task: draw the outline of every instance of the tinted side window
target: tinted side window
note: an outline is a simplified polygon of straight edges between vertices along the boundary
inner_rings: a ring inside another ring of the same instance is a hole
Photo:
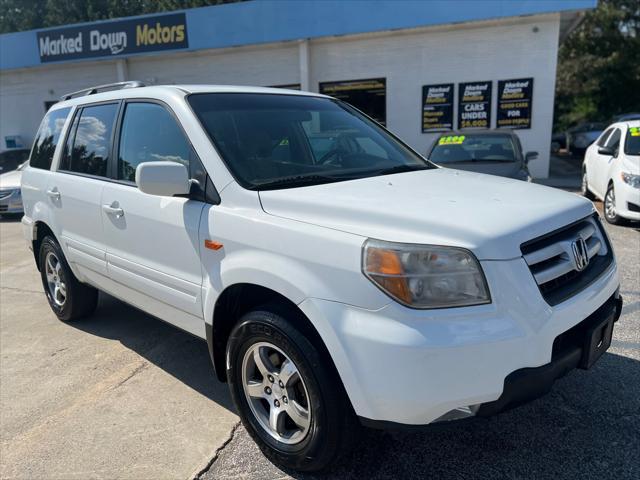
[[[192,149],[183,132],[172,115],[160,104],[136,102],[127,104],[123,117],[119,149],[117,179],[135,182],[135,172],[138,165],[145,162],[154,161],[172,161],[181,163],[189,169],[189,160]]]
[[[80,116],[80,111],[77,111],[73,119],[68,131],[61,160],[60,159],[59,168],[61,170],[69,170],[71,162],[71,153],[73,149],[73,144]]]
[[[70,171],[98,176],[106,176],[109,156],[112,132],[118,109],[118,104],[106,104],[84,107],[79,117],[73,140],[68,143],[73,145],[69,156],[65,158],[64,168]]]
[[[609,136],[612,130],[613,129],[608,129],[600,136],[597,142],[597,145],[601,147],[604,147],[607,139]]]
[[[30,159],[30,166],[34,168],[49,169],[52,162],[54,152],[67,117],[71,108],[64,108],[47,113],[43,120],[36,137]]]
[[[615,150],[619,148],[620,141],[621,137],[621,130],[617,127],[606,142],[606,146]]]

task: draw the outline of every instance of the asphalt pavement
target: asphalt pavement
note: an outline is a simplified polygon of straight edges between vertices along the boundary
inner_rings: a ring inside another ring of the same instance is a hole
[[[224,444],[237,421],[226,386],[214,378],[206,343],[105,295],[101,295],[99,307],[92,317],[66,325],[58,320],[48,306],[33,256],[23,242],[20,221],[3,219],[0,225],[0,479],[137,479],[186,479],[205,468],[216,450]]]
[[[341,465],[324,475],[306,475],[283,471],[272,464],[264,457],[241,426],[236,429],[231,440],[217,455],[210,469],[202,476],[203,480],[321,479],[326,480],[373,479],[527,479],[636,480],[640,478],[640,230],[638,225],[621,227],[607,225],[617,256],[621,278],[621,291],[625,301],[622,317],[616,325],[611,348],[590,371],[578,370],[559,380],[550,394],[531,403],[489,419],[435,431],[418,433],[367,431],[353,454]]]

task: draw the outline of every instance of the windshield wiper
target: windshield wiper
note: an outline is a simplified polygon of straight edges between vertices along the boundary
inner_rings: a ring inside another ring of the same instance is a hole
[[[314,174],[309,175],[296,175],[280,178],[275,180],[257,184],[252,187],[253,190],[264,190],[275,189],[281,187],[295,187],[312,185],[339,181],[342,178]]]
[[[427,165],[410,165],[404,164],[402,165],[398,165],[380,170],[375,172],[376,174],[381,175],[386,175],[391,174],[408,172],[412,171],[425,170],[431,168]]]

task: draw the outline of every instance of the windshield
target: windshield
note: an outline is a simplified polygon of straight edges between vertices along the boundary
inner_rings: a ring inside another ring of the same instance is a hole
[[[241,185],[254,190],[283,188],[352,179],[433,167],[424,159],[404,145],[384,129],[346,104],[336,100],[306,96],[270,94],[210,93],[189,95],[188,101],[232,173]]]
[[[511,137],[506,135],[488,135],[466,134],[464,135],[444,135],[438,139],[435,146],[432,151],[429,159],[436,164],[445,164],[465,162],[516,162],[516,155],[513,143]]]
[[[640,155],[640,127],[630,127],[627,133],[626,137],[625,146],[624,150],[626,155]]]

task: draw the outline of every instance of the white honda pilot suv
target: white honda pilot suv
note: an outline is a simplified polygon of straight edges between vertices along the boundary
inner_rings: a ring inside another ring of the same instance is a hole
[[[610,345],[613,327],[621,312],[618,275],[612,247],[591,202],[580,196],[510,179],[436,167],[374,121],[347,104],[323,95],[274,89],[220,86],[146,86],[131,81],[68,94],[45,115],[22,178],[24,235],[33,252],[51,308],[62,321],[76,321],[93,313],[101,290],[207,341],[217,378],[227,382],[244,425],[266,455],[280,465],[300,470],[319,470],[335,462],[356,439],[360,425],[387,428],[423,426],[437,422],[492,415],[547,393],[556,378],[575,368],[589,368]]]

